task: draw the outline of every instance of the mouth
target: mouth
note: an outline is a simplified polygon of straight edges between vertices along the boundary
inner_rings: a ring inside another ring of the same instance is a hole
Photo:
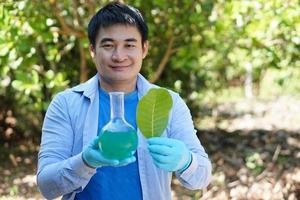
[[[122,65],[124,66],[119,65],[121,66],[110,66],[110,68],[111,68],[115,71],[123,71],[129,68],[131,66],[127,65],[128,66]]]

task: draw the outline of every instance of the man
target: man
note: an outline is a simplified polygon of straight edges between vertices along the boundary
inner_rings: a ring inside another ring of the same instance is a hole
[[[173,106],[170,112],[170,117],[167,128],[161,137],[147,139],[142,136],[136,125],[136,109],[139,99],[154,87],[159,87],[149,83],[139,72],[142,65],[142,60],[146,57],[149,45],[147,38],[148,28],[143,18],[138,10],[127,5],[119,3],[110,3],[98,11],[88,24],[88,33],[90,44],[89,50],[99,73],[85,83],[57,94],[51,103],[46,114],[42,130],[42,138],[39,156],[37,179],[38,186],[41,192],[48,200],[61,196],[65,199],[107,199],[111,200],[122,199],[166,200],[171,199],[171,182],[172,172],[175,172],[177,177],[183,186],[190,189],[199,189],[207,186],[211,175],[211,164],[196,135],[189,110],[183,100],[176,93],[169,91],[173,101]],[[125,91],[125,118],[138,132],[138,146],[137,153],[123,160],[106,160],[99,149],[97,132],[109,121],[109,99],[107,94],[112,91]]]

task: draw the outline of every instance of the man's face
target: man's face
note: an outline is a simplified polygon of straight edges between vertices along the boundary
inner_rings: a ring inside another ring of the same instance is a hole
[[[138,30],[135,26],[125,25],[121,25],[113,25],[105,28],[101,28],[96,39],[95,47],[90,46],[90,52],[96,65],[97,69],[102,81],[111,86],[115,85],[124,84],[135,84],[137,75],[141,68],[143,59],[146,55],[148,50],[148,42],[145,42],[143,46],[141,40],[141,35]]]

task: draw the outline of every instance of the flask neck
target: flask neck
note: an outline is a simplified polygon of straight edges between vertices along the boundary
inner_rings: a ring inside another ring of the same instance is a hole
[[[110,92],[109,94],[110,98],[111,116],[111,120],[116,119],[124,119],[124,92]]]

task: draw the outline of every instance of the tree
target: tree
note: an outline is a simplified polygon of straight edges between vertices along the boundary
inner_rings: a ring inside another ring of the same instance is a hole
[[[300,6],[297,0],[256,0],[252,1],[194,0],[155,0],[151,1],[133,0],[123,1],[140,9],[149,25],[150,50],[141,72],[153,82],[178,91],[185,98],[196,116],[199,110],[198,105],[207,90],[217,94],[218,89],[226,88],[234,84],[240,85],[245,83],[248,68],[248,77],[252,77],[248,83],[253,83],[258,88],[266,70],[274,68],[284,70],[290,68],[299,69],[300,29]],[[22,0],[18,1],[8,0],[0,5],[0,98],[0,132],[5,133],[0,137],[4,138],[7,131],[12,129],[18,132],[20,136],[39,134],[43,117],[50,101],[57,92],[86,80],[94,74],[96,70],[88,52],[87,25],[91,17],[103,4],[109,2],[104,0],[99,3],[92,0],[60,0],[36,1]],[[9,116],[16,119],[14,124],[5,121]]]

